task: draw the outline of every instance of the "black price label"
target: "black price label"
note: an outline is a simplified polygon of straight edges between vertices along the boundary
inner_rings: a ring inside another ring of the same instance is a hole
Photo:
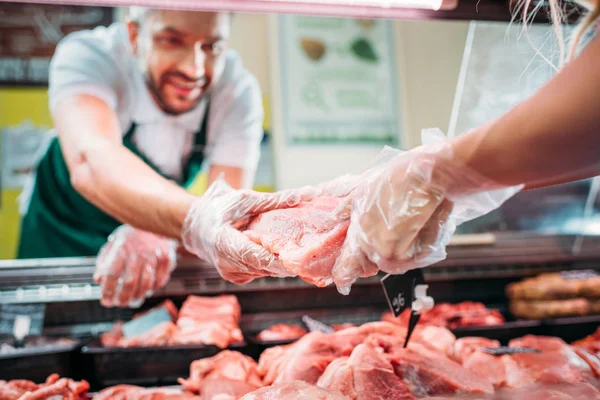
[[[500,346],[502,347],[492,348],[481,347],[480,350],[492,355],[506,355],[524,353],[540,353],[540,350],[536,349],[519,347],[510,347]]]
[[[168,322],[172,321],[171,316],[166,308],[162,307],[149,312],[124,324],[122,329],[125,337],[130,338],[144,333],[164,322]]]
[[[397,317],[406,309],[412,307],[412,303],[414,300],[414,288],[418,285],[425,283],[422,271],[421,269],[416,269],[407,272],[401,275],[386,275],[381,281],[383,288],[389,307],[393,314]]]
[[[316,331],[324,333],[329,334],[334,332],[334,329],[330,326],[322,322],[312,318],[306,315],[305,314],[302,318],[303,323],[305,324],[310,332],[314,332]]]
[[[45,313],[45,304],[4,304],[0,306],[0,334],[4,334],[11,335],[15,334],[15,322],[25,319],[29,319],[29,323],[24,325],[28,328],[27,332],[19,332],[19,334],[30,335],[41,335],[44,323]]]
[[[598,271],[588,269],[586,270],[561,271],[561,277],[567,280],[582,280],[594,278],[599,276]]]

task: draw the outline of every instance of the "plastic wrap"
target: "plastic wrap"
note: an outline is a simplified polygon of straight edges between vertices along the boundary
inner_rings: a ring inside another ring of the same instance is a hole
[[[154,291],[165,286],[176,266],[177,250],[177,241],[145,231],[139,230],[127,225],[122,225],[113,232],[106,243],[101,249],[97,258],[94,279],[102,288],[101,304],[107,307],[119,306],[124,307],[138,307],[143,303],[144,299],[152,295]]]

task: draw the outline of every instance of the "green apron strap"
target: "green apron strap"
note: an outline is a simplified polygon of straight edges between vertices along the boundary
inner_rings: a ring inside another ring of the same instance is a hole
[[[210,106],[210,97],[207,101],[206,108],[202,123],[199,131],[195,133],[194,142],[190,154],[183,168],[183,178],[182,182],[184,187],[189,187],[193,182],[198,174],[201,170],[204,159],[204,153],[207,140]]]

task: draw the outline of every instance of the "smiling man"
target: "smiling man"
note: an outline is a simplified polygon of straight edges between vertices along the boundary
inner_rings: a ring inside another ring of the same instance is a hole
[[[194,180],[204,162],[208,163],[208,184],[221,175],[235,189],[251,187],[259,158],[263,116],[261,92],[256,79],[244,68],[238,55],[227,48],[232,14],[157,10],[131,8],[128,22],[70,34],[59,43],[50,67],[49,100],[57,136],[50,143],[39,163],[32,191],[25,195],[27,210],[22,222],[19,258],[30,258],[96,255],[114,230],[116,240],[108,267],[116,269],[107,275],[119,278],[133,261],[135,279],[140,279],[142,268],[152,268],[167,271],[173,267],[160,264],[166,258],[170,266],[173,262],[173,242],[166,238],[180,239],[182,226],[190,206],[196,198],[182,189]],[[140,292],[165,281],[156,277],[152,283],[138,288]],[[159,236],[135,229],[131,226],[163,235]]]

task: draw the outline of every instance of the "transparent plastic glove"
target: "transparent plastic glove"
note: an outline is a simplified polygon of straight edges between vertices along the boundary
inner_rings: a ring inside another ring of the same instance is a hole
[[[183,244],[186,250],[214,265],[224,279],[236,284],[244,284],[262,276],[284,277],[291,276],[272,253],[249,239],[245,234],[238,230],[247,224],[252,216],[272,210],[292,207],[303,201],[311,200],[320,192],[315,188],[307,188],[282,191],[274,193],[262,193],[249,190],[233,190],[223,179],[219,179],[212,184],[204,195],[194,202],[185,220],[182,235]]]
[[[446,247],[459,224],[485,214],[497,208],[523,187],[502,187],[454,160],[452,146],[439,129],[424,130],[422,136],[423,146],[404,152],[388,148],[384,149],[371,169],[360,176],[360,182],[348,197],[347,207],[351,209],[351,221],[343,248],[332,271],[333,279],[340,293],[348,295],[351,285],[360,277],[374,276],[379,270],[392,274],[401,274],[413,269],[428,266],[446,258]]]
[[[154,291],[165,286],[176,266],[177,250],[177,241],[148,232],[136,229],[128,225],[122,225],[111,234],[107,242],[100,250],[96,260],[96,267],[94,277],[95,282],[101,285],[102,294],[101,305],[108,307],[128,307],[137,308],[144,302],[145,298],[150,297]]]

